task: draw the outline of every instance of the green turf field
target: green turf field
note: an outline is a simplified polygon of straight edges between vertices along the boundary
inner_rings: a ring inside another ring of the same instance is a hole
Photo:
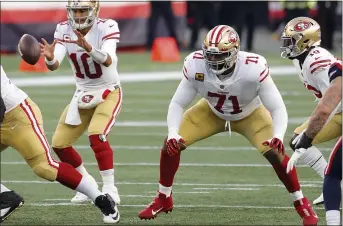
[[[175,207],[172,213],[159,215],[154,221],[141,221],[137,216],[138,212],[152,200],[157,190],[159,174],[159,150],[167,130],[163,123],[165,122],[168,104],[178,84],[178,81],[123,83],[124,97],[123,108],[115,126],[108,139],[115,150],[115,175],[122,202],[120,208],[121,224],[149,225],[153,224],[160,225],[220,225],[301,225],[301,220],[293,208],[292,200],[265,159],[242,137],[234,133],[231,138],[228,133],[217,135],[194,145],[182,154],[180,167],[176,177],[173,193]],[[99,211],[91,204],[72,206],[69,201],[75,193],[60,185],[53,183],[47,183],[36,176],[13,149],[8,149],[1,154],[1,179],[5,185],[15,190],[25,198],[26,204],[3,224],[6,225],[16,225],[20,224],[39,225],[61,224],[88,225],[102,224],[102,217]],[[284,144],[287,144],[294,130],[312,111],[315,105],[314,98],[303,86],[296,75],[292,76],[280,76],[273,78],[283,95],[288,111],[290,122]],[[69,102],[75,86],[69,86],[41,87],[26,87],[22,89],[40,106],[44,119],[44,127],[50,142],[59,117],[65,106]],[[151,63],[147,54],[119,54],[119,72],[179,70],[182,63],[165,64]],[[298,174],[305,194],[311,201],[321,194],[321,179],[308,167],[299,167]],[[87,136],[83,135],[77,142],[75,146],[82,156],[88,170],[97,180],[101,181],[93,153],[88,144]],[[2,64],[11,77],[35,76],[16,72],[19,57],[1,57]],[[279,59],[278,55],[267,57],[271,66],[291,64],[287,61]],[[334,142],[319,145],[326,158]],[[322,206],[316,208],[321,224],[325,224],[325,213]],[[57,74],[71,69],[66,65]],[[287,146],[287,153],[291,152]]]

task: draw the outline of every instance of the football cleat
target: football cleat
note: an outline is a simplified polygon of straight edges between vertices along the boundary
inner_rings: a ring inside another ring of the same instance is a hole
[[[94,202],[97,207],[102,211],[103,215],[103,219],[104,223],[118,223],[120,220],[120,216],[119,211],[115,203],[109,194],[104,194],[106,195],[101,195],[96,198],[95,202]]]
[[[324,198],[322,193],[318,198],[313,201],[314,206],[315,205],[319,205],[324,204]]]
[[[173,207],[173,203],[172,196],[166,197],[166,195],[161,193],[158,193],[157,197],[154,198],[154,199],[146,208],[139,212],[138,216],[141,220],[145,219],[145,220],[149,219],[154,219],[158,214],[163,212],[167,213],[172,211]]]
[[[84,194],[80,192],[77,192],[76,194],[71,200],[72,203],[80,203],[87,202],[87,201],[91,202],[91,199],[87,196]],[[91,182],[92,183],[98,188],[98,185],[94,178],[90,175],[89,174],[89,179]]]
[[[306,197],[303,198],[294,202],[294,206],[296,209],[296,210],[300,216],[303,220],[303,225],[306,226],[312,226],[317,225],[318,221],[318,218],[316,214],[312,208],[310,203],[307,199]]]
[[[119,205],[121,200],[120,199],[120,198],[117,187],[113,185],[109,186],[108,185],[104,185],[102,188],[102,192],[105,194],[109,194],[112,198],[116,204],[117,205]]]
[[[0,201],[1,213],[0,222],[2,222],[7,218],[14,212],[21,207],[24,203],[24,201],[22,197],[17,194],[13,191],[5,191],[7,192],[2,192],[0,195]]]

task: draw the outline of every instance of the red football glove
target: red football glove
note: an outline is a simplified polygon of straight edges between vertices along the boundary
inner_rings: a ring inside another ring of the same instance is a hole
[[[174,134],[172,135],[168,135],[168,139],[166,143],[167,149],[167,153],[171,156],[173,156],[177,154],[181,151],[181,147],[184,146],[184,142],[183,138],[179,135],[178,134]]]
[[[271,139],[264,142],[263,143],[264,146],[268,146],[273,149],[276,150],[283,155],[285,154],[285,151],[283,143],[279,138],[274,137],[274,138]]]

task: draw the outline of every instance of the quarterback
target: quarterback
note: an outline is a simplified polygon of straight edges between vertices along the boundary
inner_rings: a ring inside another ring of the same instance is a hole
[[[321,38],[320,25],[314,20],[307,17],[297,17],[288,22],[281,37],[282,43],[281,51],[281,56],[292,60],[301,81],[304,85],[317,99],[321,99],[328,88],[330,84],[328,73],[331,63],[336,61],[336,58],[324,48],[320,47]],[[314,145],[329,141],[339,137],[342,135],[342,114],[340,108],[332,118],[321,131],[317,134],[312,143]],[[315,170],[320,177],[324,178],[324,173],[327,163],[319,150],[314,146],[312,146],[310,151],[306,152],[301,158],[301,161],[310,166]],[[308,121],[307,121],[295,129],[293,137],[290,143],[291,148],[294,150],[295,138],[308,127]],[[322,195],[312,203],[317,204],[323,203],[323,197]]]
[[[76,83],[76,90],[69,105],[65,109],[62,114],[52,139],[52,147],[62,162],[68,163],[78,170],[81,174],[90,178],[96,186],[96,182],[83,166],[81,157],[73,147],[73,143],[87,130],[91,149],[93,150],[98,164],[103,183],[102,191],[111,195],[116,204],[120,204],[120,198],[114,182],[113,153],[107,138],[113,126],[122,106],[122,91],[117,70],[117,65],[116,46],[119,39],[119,31],[118,24],[114,20],[97,18],[100,9],[99,1],[95,0],[74,1],[69,0],[67,5],[68,21],[63,22],[58,24],[54,35],[55,41],[50,45],[42,38],[41,51],[45,57],[47,66],[51,71],[57,70],[66,55],[73,69]],[[71,202],[82,202],[87,200],[87,197],[78,192]]]
[[[177,89],[170,103],[167,117],[168,135],[163,144],[160,161],[160,173],[159,190],[156,198],[144,209],[139,214],[140,219],[148,219],[155,218],[157,214],[173,210],[172,189],[173,180],[179,166],[181,151],[198,141],[227,130],[233,131],[242,135],[270,162],[279,178],[285,186],[293,199],[296,210],[302,219],[304,225],[312,225],[317,223],[317,217],[306,197],[304,197],[300,187],[295,168],[287,175],[286,169],[289,158],[284,152],[283,138],[287,127],[288,116],[283,100],[271,77],[266,59],[260,55],[252,53],[240,51],[240,42],[239,37],[235,30],[229,26],[219,25],[210,30],[205,39],[202,51],[196,51],[187,56],[184,62],[183,72],[184,76]],[[202,98],[199,102],[190,108],[184,114],[184,109],[193,101],[198,93]]]
[[[103,213],[104,217],[106,217],[108,222],[113,223],[119,221],[119,214],[116,205],[109,194],[104,195],[92,182],[89,178],[83,176],[69,164],[55,161],[51,155],[50,151],[50,147],[45,136],[43,128],[43,121],[41,113],[37,105],[29,98],[27,94],[12,83],[9,79],[1,66],[1,98],[3,99],[6,109],[0,131],[0,152],[9,146],[15,149],[20,153],[36,175],[49,181],[57,181],[61,184],[67,187],[87,195]]]

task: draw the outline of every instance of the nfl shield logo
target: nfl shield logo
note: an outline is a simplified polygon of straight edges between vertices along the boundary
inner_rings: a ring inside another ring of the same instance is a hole
[[[220,88],[223,89],[224,89],[224,85],[220,85]]]

